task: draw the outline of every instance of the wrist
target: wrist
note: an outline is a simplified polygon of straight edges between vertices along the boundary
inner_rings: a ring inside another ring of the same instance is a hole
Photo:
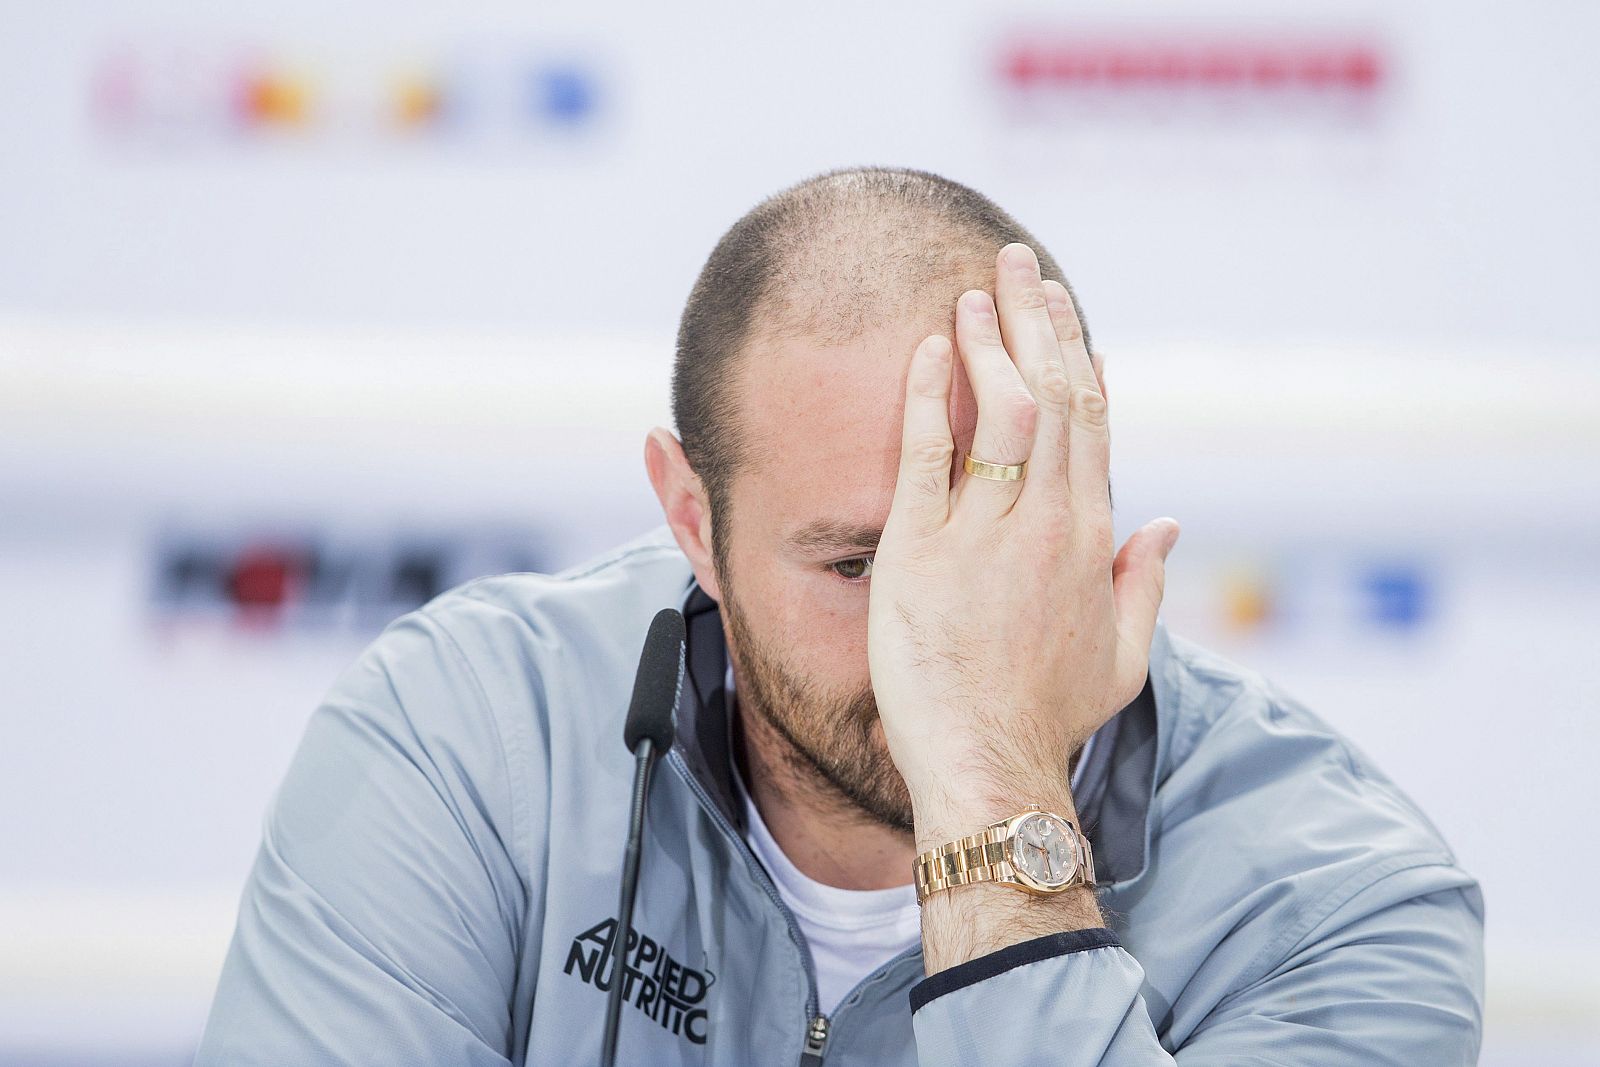
[[[913,796],[913,824],[916,850],[922,852],[975,833],[993,824],[1009,818],[1031,806],[1059,815],[1081,828],[1070,787],[1064,778],[1041,777],[1030,784],[1020,781],[1008,782],[1001,788],[975,789],[953,794],[945,790]]]
[[[1025,813],[1031,805],[1069,821],[1075,831],[1080,824],[1067,781],[1030,778],[1031,784],[1012,782],[1013,788],[959,793],[919,794],[912,803],[918,857],[913,867],[922,917],[925,964],[930,974],[1036,935],[1105,926],[1094,889],[1092,856],[1086,838],[1063,845],[1059,823],[1051,839],[1039,835],[1053,821]],[[972,838],[986,827],[1009,821],[1003,831]],[[947,843],[965,838],[956,849],[950,850]],[[1031,840],[1033,851],[1018,859]]]

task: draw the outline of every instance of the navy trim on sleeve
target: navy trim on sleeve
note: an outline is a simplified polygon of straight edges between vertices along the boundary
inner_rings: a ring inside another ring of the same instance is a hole
[[[1075,952],[1121,945],[1113,930],[1102,927],[1055,933],[1017,943],[952,967],[926,978],[912,987],[909,993],[911,1011],[915,1013],[935,998],[996,976],[1020,966]]]

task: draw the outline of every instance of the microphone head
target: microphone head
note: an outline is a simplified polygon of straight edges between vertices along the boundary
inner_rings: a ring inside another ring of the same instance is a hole
[[[623,736],[629,750],[634,751],[641,740],[650,739],[659,754],[671,749],[675,735],[675,715],[685,671],[686,624],[683,615],[677,609],[667,608],[657,613],[650,625],[639,664]]]

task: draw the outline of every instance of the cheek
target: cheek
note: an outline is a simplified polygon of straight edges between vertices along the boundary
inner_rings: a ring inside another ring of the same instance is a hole
[[[789,581],[783,596],[776,603],[781,604],[780,616],[787,654],[791,661],[833,691],[862,685],[868,677],[867,639],[867,589],[849,586],[820,569],[812,575],[796,574]]]
[[[773,628],[768,632],[788,663],[831,691],[861,684],[867,677],[867,588],[848,585],[820,569],[808,569],[804,564],[785,568],[757,609]]]
[[[752,637],[770,648],[788,670],[806,678],[830,694],[855,693],[870,685],[866,640],[867,632],[868,585],[856,586],[844,583],[817,562],[786,559],[759,538],[734,538],[731,555],[731,593],[738,602]]]

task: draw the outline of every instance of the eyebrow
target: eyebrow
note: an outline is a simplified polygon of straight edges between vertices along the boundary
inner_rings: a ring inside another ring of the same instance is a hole
[[[882,535],[881,526],[828,519],[818,519],[807,524],[796,531],[787,538],[788,543],[795,548],[810,551],[848,549],[875,550]]]

